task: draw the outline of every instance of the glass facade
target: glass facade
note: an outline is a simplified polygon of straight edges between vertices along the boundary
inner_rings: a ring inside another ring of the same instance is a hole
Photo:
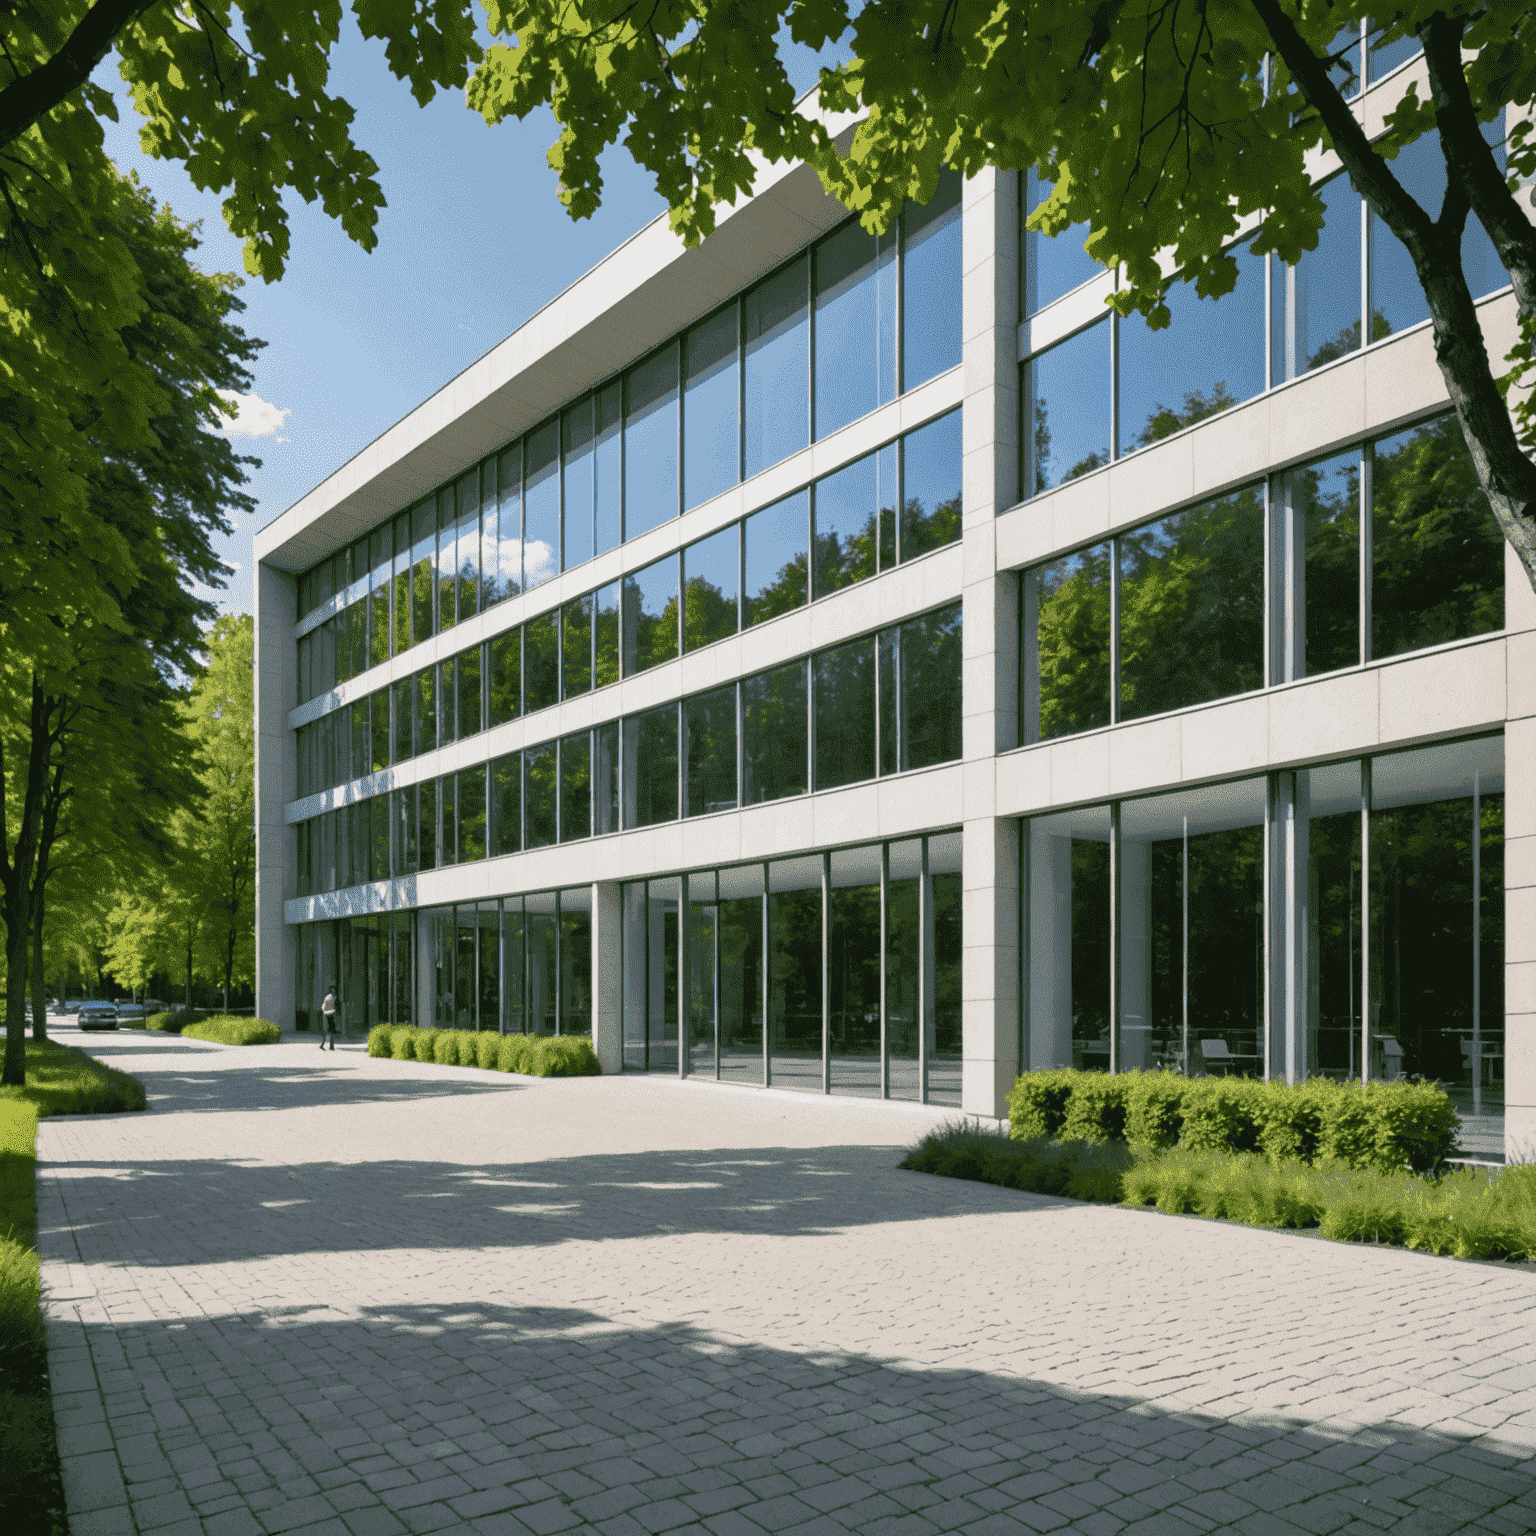
[[[962,606],[953,604],[735,683],[497,756],[493,760],[359,799],[297,822],[298,895],[317,894],[446,866],[706,814],[958,760],[961,755]],[[550,674],[565,668],[553,626],[548,636]],[[484,708],[484,675],[476,675],[471,697]],[[351,712],[343,709],[317,723],[341,722],[350,730]],[[447,696],[431,671],[437,703]],[[325,746],[329,732],[308,739]]]
[[[1023,573],[1021,703],[1024,741],[1034,742],[1156,714],[1498,630],[1504,626],[1504,547],[1455,417],[1442,415],[1401,432],[1177,512]],[[1266,546],[1276,568],[1266,582]]]
[[[663,1071],[757,1086],[959,1105],[961,1053],[960,992],[961,932],[960,833],[944,834],[629,883],[622,890],[623,1060],[627,1071]]]
[[[1417,1075],[1442,1082],[1463,1114],[1503,1113],[1503,738],[1493,735],[1035,816],[1025,822],[1026,998],[1021,1055],[1028,1068],[1161,1069],[1196,1075],[1393,1079]]]

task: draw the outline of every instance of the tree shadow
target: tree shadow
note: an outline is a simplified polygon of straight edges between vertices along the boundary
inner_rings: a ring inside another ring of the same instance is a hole
[[[594,1526],[613,1531],[803,1531],[1018,1536],[1055,1529],[1090,1532],[1449,1532],[1493,1514],[1483,1531],[1531,1530],[1533,1499],[1519,1436],[1492,1445],[1394,1420],[1360,1393],[1361,1417],[1323,1429],[1301,1409],[1212,1413],[990,1369],[926,1366],[856,1348],[762,1343],[681,1321],[634,1325],[581,1305],[517,1306],[488,1299],[357,1307],[319,1296],[306,1305],[108,1325],[56,1323],[51,1330],[56,1372],[80,1383],[82,1354],[114,1392],[108,1430],[125,1479],[163,1510],[173,1494],[202,1513],[250,1499],[268,1531],[315,1525],[336,1513],[394,1530],[390,1509],[417,1531],[449,1527],[500,1536]],[[66,1453],[92,1388],[58,1399],[72,1514],[102,1497]]]

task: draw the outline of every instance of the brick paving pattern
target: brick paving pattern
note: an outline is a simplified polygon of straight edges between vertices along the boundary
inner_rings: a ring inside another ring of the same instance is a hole
[[[617,1536],[1084,1532],[1088,1536],[1525,1534],[1536,1529],[1536,1273],[1028,1196],[897,1171],[898,1148],[939,1117],[930,1112],[634,1078],[534,1081],[315,1051],[313,1044],[241,1049],[118,1035],[88,1045],[146,1080],[150,1113],[42,1122],[40,1208],[53,1380],[73,1536],[375,1536],[443,1530],[513,1536],[593,1529]]]

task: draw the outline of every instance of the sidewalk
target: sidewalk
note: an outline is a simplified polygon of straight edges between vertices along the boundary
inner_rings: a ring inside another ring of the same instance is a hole
[[[514,1536],[593,1528],[618,1536],[863,1531],[875,1536],[1083,1531],[1089,1536],[1473,1531],[1518,1536],[1536,1527],[1536,1274],[1037,1197],[897,1171],[900,1150],[942,1113],[640,1078],[537,1080],[366,1058],[356,1046],[319,1057],[312,1043],[241,1049],[120,1034],[78,1041],[147,1082],[149,1114],[44,1121],[40,1137],[40,1213],[55,1393],[73,1536],[140,1532],[352,1536],[447,1530]]]

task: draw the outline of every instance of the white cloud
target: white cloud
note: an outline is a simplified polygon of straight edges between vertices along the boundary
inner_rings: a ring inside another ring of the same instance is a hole
[[[219,394],[229,403],[232,418],[219,429],[230,438],[246,437],[254,439],[279,434],[291,409],[279,408],[263,400],[257,395],[220,390]],[[286,437],[276,436],[279,442],[287,441]]]

